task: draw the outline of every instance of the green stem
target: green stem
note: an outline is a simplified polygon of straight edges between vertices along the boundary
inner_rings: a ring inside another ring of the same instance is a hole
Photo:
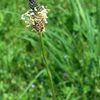
[[[100,0],[96,0],[97,13],[97,19],[96,17],[97,22],[96,25],[97,23],[98,35],[98,56],[100,53],[100,44],[99,46],[100,42],[99,43],[100,39]]]
[[[44,48],[44,43],[42,37],[42,32],[40,35],[41,44],[42,54],[44,62],[48,75],[49,78],[52,91],[52,96],[53,96],[52,100],[56,100],[54,87],[53,84],[52,76],[49,68],[48,65],[45,55]]]
[[[98,0],[96,1],[97,11],[97,25],[99,32],[100,30],[100,0]]]

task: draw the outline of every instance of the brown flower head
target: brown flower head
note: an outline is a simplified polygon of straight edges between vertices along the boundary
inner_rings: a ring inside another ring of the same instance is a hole
[[[21,19],[25,21],[27,27],[30,27],[31,26],[35,31],[40,32],[44,31],[45,29],[45,25],[47,22],[47,20],[48,16],[47,18],[48,9],[47,9],[43,6],[39,6],[41,7],[34,7],[34,9],[31,9],[26,12],[27,13],[22,14]]]

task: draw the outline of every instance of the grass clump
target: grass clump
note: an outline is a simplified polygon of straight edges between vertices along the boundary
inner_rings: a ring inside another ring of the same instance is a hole
[[[45,34],[44,32],[42,38],[44,42],[44,54],[46,58],[50,72],[51,72],[53,82],[56,96],[56,100],[100,100],[100,84],[99,86],[100,80],[100,47],[99,43],[100,39],[100,22],[99,18],[100,14],[99,6],[100,4],[99,0],[63,0],[55,1],[57,0],[47,1],[39,0],[40,3],[47,6],[50,10],[48,16],[48,23],[46,27]],[[44,66],[46,65],[43,62],[41,51],[41,46],[40,39],[39,35],[29,29],[25,28],[24,24],[20,19],[21,14],[25,12],[28,8],[27,1],[21,0],[17,0],[17,2],[13,0],[9,2],[5,0],[1,0],[0,3],[0,61],[0,100],[52,100],[52,95],[48,76]],[[36,86],[33,89],[32,85]]]

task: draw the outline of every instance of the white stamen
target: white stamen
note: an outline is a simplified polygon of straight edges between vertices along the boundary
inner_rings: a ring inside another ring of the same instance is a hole
[[[37,8],[35,6],[34,10],[37,11]]]

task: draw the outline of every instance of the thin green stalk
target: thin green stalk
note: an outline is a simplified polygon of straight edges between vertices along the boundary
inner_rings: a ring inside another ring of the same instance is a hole
[[[40,34],[41,45],[42,53],[43,58],[44,62],[48,75],[50,82],[50,84],[52,92],[52,96],[53,96],[52,100],[56,100],[54,87],[53,84],[52,76],[49,68],[48,65],[45,55],[44,48],[44,43],[42,38],[42,34]]]
[[[97,13],[97,15],[96,19],[97,23],[95,24],[97,24],[98,32],[98,56],[100,53],[100,44],[99,46],[100,42],[100,0],[96,0]]]
[[[100,0],[96,0],[97,12],[97,25],[99,32],[100,30]]]

